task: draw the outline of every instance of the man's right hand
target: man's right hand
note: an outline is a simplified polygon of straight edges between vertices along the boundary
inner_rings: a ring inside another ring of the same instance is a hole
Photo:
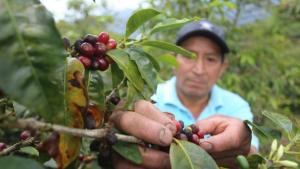
[[[173,136],[176,132],[176,127],[173,121],[165,114],[159,111],[152,103],[147,101],[142,100],[135,103],[134,111],[118,111],[114,112],[110,118],[110,121],[114,123],[117,128],[129,134],[141,139],[146,142],[162,146],[168,146],[171,144]],[[116,169],[127,169],[125,168],[136,169],[146,168],[149,169],[166,169],[171,168],[170,165],[169,154],[161,151],[140,146],[139,147],[143,161],[143,165],[136,165],[121,157],[117,156],[114,160],[114,164]]]

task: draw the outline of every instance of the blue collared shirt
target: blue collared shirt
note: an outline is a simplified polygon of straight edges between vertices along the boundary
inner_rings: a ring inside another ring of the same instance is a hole
[[[155,104],[160,111],[165,112],[172,112],[177,120],[181,120],[186,124],[184,125],[189,125],[194,123],[198,120],[203,119],[215,114],[220,114],[230,116],[244,120],[253,121],[253,116],[251,112],[249,104],[242,98],[238,95],[229,91],[223,89],[216,85],[213,86],[210,98],[208,104],[200,114],[198,118],[194,118],[192,114],[180,101],[177,95],[176,88],[176,77],[172,77],[172,78],[164,83],[158,85],[156,93],[150,98],[158,103]],[[251,144],[257,148],[259,144],[258,138],[252,133],[252,139]]]

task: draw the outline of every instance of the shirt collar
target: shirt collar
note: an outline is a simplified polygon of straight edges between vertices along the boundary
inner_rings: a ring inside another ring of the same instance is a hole
[[[181,103],[177,94],[176,87],[176,78],[175,76],[166,82],[166,85],[163,92],[167,93],[165,96],[164,100],[163,98],[164,104],[170,104],[178,106],[178,108],[185,110],[187,110],[187,108]],[[215,110],[222,106],[223,105],[223,101],[221,95],[221,90],[222,90],[219,86],[215,85],[214,85],[211,92],[211,96],[209,102],[207,106],[214,108]]]

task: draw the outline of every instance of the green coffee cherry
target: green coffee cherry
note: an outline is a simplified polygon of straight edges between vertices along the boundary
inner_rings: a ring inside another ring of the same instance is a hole
[[[237,161],[241,169],[249,169],[249,164],[245,156],[241,155],[237,156]]]

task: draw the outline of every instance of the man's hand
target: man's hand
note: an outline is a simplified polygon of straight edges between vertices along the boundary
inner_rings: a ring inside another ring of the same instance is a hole
[[[236,156],[241,154],[246,155],[249,153],[251,144],[251,133],[250,129],[246,126],[242,120],[236,118],[225,116],[219,115],[215,115],[206,119],[198,121],[196,124],[199,126],[200,131],[206,134],[211,134],[211,137],[207,138],[199,145],[207,151],[207,152],[211,154],[218,164],[220,166],[232,168],[238,168],[236,164]]]
[[[143,140],[149,143],[155,144],[163,146],[168,146],[171,144],[173,136],[176,132],[176,127],[174,123],[166,114],[162,113],[157,109],[149,101],[137,101],[134,108],[134,112],[130,111],[120,111],[114,112],[110,119],[111,123],[112,121],[116,127],[127,133]],[[117,156],[114,160],[114,164],[116,169],[140,169],[144,168],[151,169],[166,169],[170,168],[169,154],[161,151],[140,146],[139,147],[143,160],[143,164],[139,166],[132,163],[117,155]]]

